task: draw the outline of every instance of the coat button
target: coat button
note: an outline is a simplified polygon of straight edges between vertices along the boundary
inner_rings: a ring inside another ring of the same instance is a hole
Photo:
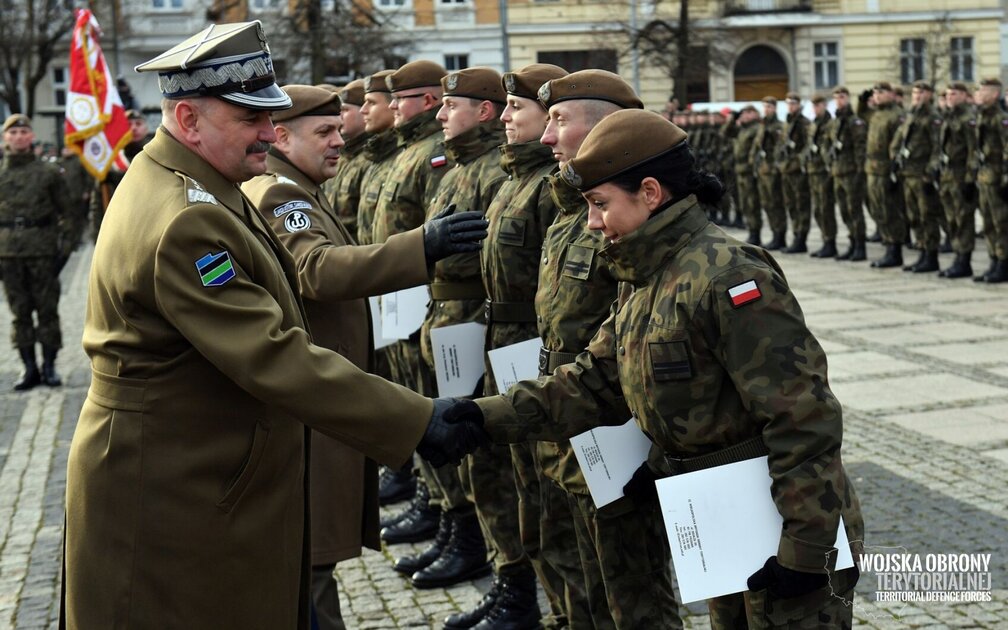
[[[543,265],[548,264],[548,257],[545,257],[544,255],[543,261]]]
[[[625,347],[624,346],[620,346],[619,349],[619,354],[623,357],[626,353]]]

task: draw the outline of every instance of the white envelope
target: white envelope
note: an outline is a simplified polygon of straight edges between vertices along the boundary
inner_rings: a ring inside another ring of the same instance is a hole
[[[620,426],[602,426],[572,437],[570,441],[596,507],[600,508],[622,497],[624,486],[647,458],[652,442],[640,429],[635,420],[631,420]]]
[[[407,339],[420,328],[426,316],[430,295],[428,285],[422,285],[417,287],[406,289],[383,295],[381,299],[381,319],[383,336],[394,339]]]
[[[380,305],[380,299],[376,296],[372,296],[368,298],[369,302],[369,308],[372,324],[374,346],[375,350],[389,346],[398,340],[391,338],[387,338],[382,335],[382,327]]]
[[[516,383],[523,380],[533,380],[539,377],[539,353],[543,346],[542,339],[536,338],[492,350],[487,353],[492,369],[498,392],[505,393]]]
[[[486,325],[472,322],[431,329],[431,340],[434,359],[438,392],[438,396],[472,396],[478,382],[485,374],[484,348]]]

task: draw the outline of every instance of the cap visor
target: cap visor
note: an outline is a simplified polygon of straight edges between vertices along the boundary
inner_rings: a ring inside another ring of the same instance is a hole
[[[235,92],[219,95],[218,98],[242,107],[257,110],[282,110],[291,108],[293,104],[289,96],[274,83],[266,87],[256,91],[246,93],[240,92]]]

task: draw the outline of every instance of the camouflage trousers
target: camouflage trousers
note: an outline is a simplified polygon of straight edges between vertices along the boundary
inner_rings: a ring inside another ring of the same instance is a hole
[[[588,584],[590,600],[596,605],[605,601],[612,620],[612,626],[595,626],[624,629],[649,628],[683,628],[676,597],[673,591],[671,573],[671,555],[657,499],[645,506],[637,506],[626,498],[597,510],[590,495],[569,494],[577,528],[577,536],[583,564],[589,566],[596,561],[601,574],[604,600],[597,584]]]
[[[799,172],[781,174],[782,194],[784,205],[791,223],[792,231],[796,234],[807,234],[810,228],[811,218],[811,207],[809,179],[806,174]]]
[[[983,221],[983,231],[987,243],[988,251],[991,256],[1003,261],[1008,260],[1008,204],[1001,198],[1000,187],[996,184],[982,184],[978,184],[981,216]]]
[[[903,195],[905,201],[907,221],[914,234],[916,244],[928,252],[933,252],[938,250],[941,238],[939,217],[941,213],[937,192],[930,182],[925,182],[922,177],[906,176],[902,177]]]
[[[810,200],[813,214],[823,240],[835,240],[837,233],[837,227],[834,190],[832,178],[827,172],[809,174]]]
[[[760,230],[762,226],[762,217],[760,213],[759,206],[758,192],[755,178],[749,173],[736,173],[736,195],[739,212],[741,213],[749,230],[756,231]]]
[[[940,196],[942,205],[947,223],[947,229],[954,252],[958,254],[970,253],[974,250],[975,240],[975,209],[976,203],[968,201],[963,197],[962,186],[965,181],[965,173],[954,174],[946,171],[942,178],[940,188]]]
[[[769,226],[773,232],[787,232],[787,220],[781,188],[781,179],[778,171],[759,173],[757,177],[760,206],[767,215]]]
[[[52,257],[27,257],[23,258],[0,258],[0,270],[9,307],[12,315],[11,340],[15,348],[33,346],[36,342],[54,349],[61,348],[61,335],[58,308],[60,293],[59,273],[56,267],[56,260]]]
[[[829,584],[806,595],[787,599],[777,599],[765,590],[740,593],[707,600],[712,630],[759,630],[776,629],[799,630],[848,630],[852,627],[854,587],[858,576],[856,569],[847,569],[837,573],[831,572]]]
[[[893,245],[902,244],[906,235],[906,226],[903,212],[902,201],[898,186],[893,185],[888,174],[874,174],[868,173],[867,180],[869,210],[878,227],[883,243],[887,245]]]
[[[548,565],[561,578],[561,582],[554,586],[558,591],[569,627],[573,630],[584,628],[600,630],[613,627],[604,596],[604,590],[593,592],[588,590],[588,585],[595,581],[601,586],[601,574],[596,561],[590,576],[582,562],[577,535],[576,516],[572,511],[568,493],[555,482],[547,477],[542,477],[540,484],[541,492],[539,522],[541,556],[544,564]]]
[[[860,172],[833,176],[833,182],[836,202],[839,208],[841,219],[848,229],[849,235],[853,240],[864,241],[866,237],[866,231],[864,214],[865,190],[865,178]]]

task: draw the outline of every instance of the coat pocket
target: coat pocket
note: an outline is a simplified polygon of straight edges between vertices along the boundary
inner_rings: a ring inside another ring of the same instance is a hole
[[[254,436],[249,451],[242,465],[225,492],[224,496],[218,501],[217,507],[226,512],[230,512],[244,493],[256,472],[259,466],[266,446],[269,430],[260,423],[256,422]]]

